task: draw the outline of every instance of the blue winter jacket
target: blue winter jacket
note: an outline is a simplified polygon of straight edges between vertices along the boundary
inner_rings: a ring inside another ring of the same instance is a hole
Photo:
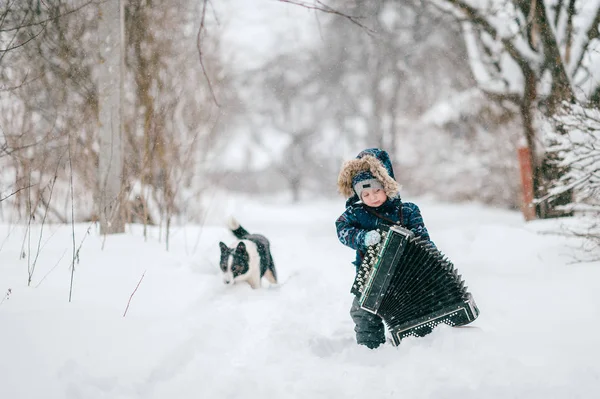
[[[361,202],[357,202],[348,204],[346,210],[336,221],[336,226],[338,238],[342,244],[348,246],[356,251],[356,258],[354,262],[357,269],[360,265],[366,249],[364,242],[365,236],[368,231],[376,229],[382,225],[389,225],[390,223],[370,213],[366,210],[367,206]],[[399,196],[394,198],[389,198],[385,203],[378,207],[370,209],[380,215],[395,222],[399,222],[405,228],[411,230],[414,234],[430,241],[430,236],[425,226],[419,209],[416,204],[409,202],[402,202]],[[402,219],[400,222],[400,215],[402,215]]]
[[[358,270],[367,247],[364,244],[364,239],[367,232],[375,229],[379,226],[390,223],[366,211],[367,206],[361,202],[355,192],[346,202],[346,210],[336,221],[337,234],[340,242],[356,251],[356,258],[354,263]],[[370,208],[375,213],[400,224],[411,231],[416,235],[431,241],[427,230],[425,226],[419,209],[416,204],[408,202],[402,202],[399,193],[388,193],[388,198],[385,203],[376,208]],[[370,148],[360,152],[355,158],[359,159],[365,156],[369,155],[378,159],[389,177],[395,179],[392,163],[387,152],[378,148]],[[351,182],[338,179],[338,185],[347,185]],[[347,192],[350,187],[345,187]]]

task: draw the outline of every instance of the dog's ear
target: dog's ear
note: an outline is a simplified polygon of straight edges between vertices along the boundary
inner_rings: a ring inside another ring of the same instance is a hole
[[[222,253],[225,252],[227,252],[229,248],[222,242],[219,242],[219,246]]]
[[[246,249],[245,243],[243,242],[239,242],[239,244],[237,246],[236,251],[245,251]]]

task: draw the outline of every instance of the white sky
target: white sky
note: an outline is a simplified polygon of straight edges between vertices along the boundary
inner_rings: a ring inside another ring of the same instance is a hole
[[[223,42],[226,57],[242,68],[255,68],[265,61],[269,55],[279,52],[283,49],[290,49],[299,48],[307,42],[318,37],[318,22],[315,12],[299,6],[280,2],[276,0],[221,0],[218,2],[214,2],[222,28],[224,29]]]

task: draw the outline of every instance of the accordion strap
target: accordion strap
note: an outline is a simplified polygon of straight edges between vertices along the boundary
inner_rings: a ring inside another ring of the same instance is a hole
[[[402,206],[400,206],[399,215],[399,221],[397,222],[389,218],[379,214],[372,209],[366,206],[362,207],[369,213],[391,224],[392,225],[396,225],[403,226],[404,228],[402,221],[403,221],[403,217]]]

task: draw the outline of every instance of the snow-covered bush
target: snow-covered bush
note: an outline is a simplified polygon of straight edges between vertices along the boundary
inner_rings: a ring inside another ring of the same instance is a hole
[[[587,107],[577,104],[566,104],[560,113],[554,116],[552,121],[554,129],[547,132],[548,148],[549,153],[555,158],[559,167],[563,168],[566,172],[559,180],[554,183],[545,199],[549,201],[570,190],[573,191],[572,202],[567,205],[568,210],[574,211],[578,221],[568,229],[568,234],[587,237],[596,249],[600,246],[600,115],[600,109]]]
[[[548,148],[549,153],[555,155],[559,167],[564,167],[568,171],[557,181],[549,191],[548,198],[550,199],[572,189],[574,193],[573,202],[569,205],[574,211],[600,213],[600,109],[585,108],[579,105],[567,105],[563,111],[554,117],[556,130],[548,133],[547,137],[550,144]]]

